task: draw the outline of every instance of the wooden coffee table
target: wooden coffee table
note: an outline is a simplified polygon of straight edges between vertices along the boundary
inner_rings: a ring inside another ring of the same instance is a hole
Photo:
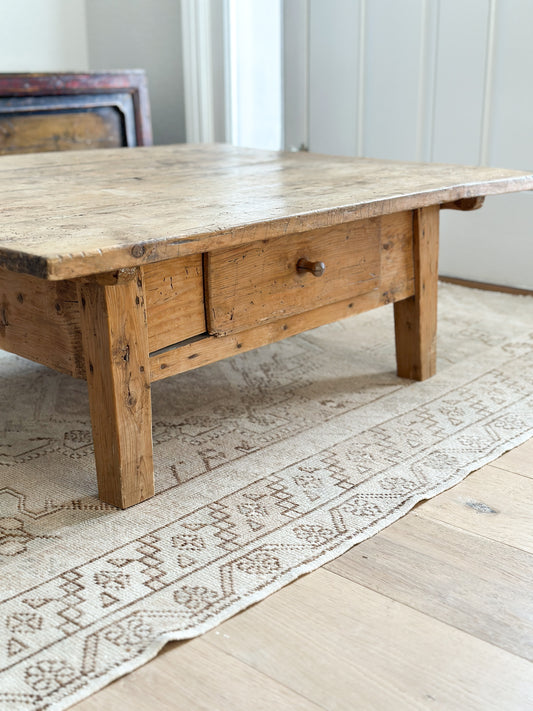
[[[0,347],[88,382],[99,497],[123,509],[154,494],[151,427],[150,383],[393,301],[398,375],[423,381],[435,372],[435,354],[439,209],[471,210],[481,206],[484,195],[533,189],[533,175],[506,170],[406,163],[248,150],[225,145],[205,146],[176,146],[15,156],[0,158]]]

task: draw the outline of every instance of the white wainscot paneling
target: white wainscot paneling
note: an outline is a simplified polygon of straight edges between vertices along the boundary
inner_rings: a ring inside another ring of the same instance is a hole
[[[309,144],[309,106],[308,102],[309,74],[309,0],[286,0],[283,4],[283,81],[284,109],[283,113],[284,133],[284,149],[293,151],[307,148]]]
[[[293,146],[300,136],[308,137],[310,151],[391,159],[486,165],[533,170],[533,0],[286,0],[285,77],[289,76],[293,90],[285,92],[285,119]],[[443,212],[440,272],[449,276],[533,289],[533,194],[522,194],[488,198],[482,210],[470,214]],[[298,41],[291,45],[296,30]]]
[[[430,150],[433,104],[433,84],[435,59],[436,3],[425,0],[368,0],[366,4],[365,51],[363,131],[363,154],[368,157],[384,158],[400,160],[430,160]]]
[[[491,164],[521,168],[533,170],[533,2],[529,0],[499,0],[495,5],[495,22],[496,30],[494,46],[493,78],[490,128],[488,145],[489,151],[488,156]]]
[[[440,142],[435,145],[435,159],[444,161],[477,162],[474,151],[470,151],[468,144],[476,142],[476,121],[482,121],[478,130],[479,162],[495,166],[533,170],[533,78],[533,3],[525,0],[492,0],[487,2],[489,15],[487,20],[487,8],[479,7],[480,28],[476,31],[474,16],[467,15],[468,35],[459,41],[460,52],[464,57],[470,40],[471,66],[466,69],[473,69],[470,98],[457,95],[455,111],[463,119],[456,123],[454,132],[443,140],[444,126],[439,131]],[[440,268],[441,273],[479,281],[533,289],[533,193],[487,198],[484,208],[470,217],[443,215]],[[485,75],[482,112],[478,109],[481,85],[479,66],[483,40],[486,44],[482,62]],[[439,92],[449,78],[452,72],[444,72],[437,85]],[[450,48],[454,46],[451,36],[440,40]],[[467,111],[461,101],[467,101]]]
[[[488,197],[482,209],[471,213],[458,213],[454,211],[442,211],[441,216],[440,266],[439,270],[441,274],[460,278],[533,290],[533,192]]]
[[[282,40],[281,0],[229,0],[231,115],[231,142],[237,145],[280,150],[283,140],[282,131],[282,70],[281,66]]]
[[[477,165],[481,160],[483,125],[485,120],[484,101],[487,88],[486,65],[489,23],[489,0],[446,0],[439,3],[438,23],[437,56],[435,72],[432,160],[438,162]]]
[[[365,80],[361,75],[364,45],[364,39],[362,31],[364,0],[337,0],[330,2],[311,0],[309,8],[309,146],[312,151],[331,154],[355,155],[359,152],[358,137],[360,114],[360,82]]]

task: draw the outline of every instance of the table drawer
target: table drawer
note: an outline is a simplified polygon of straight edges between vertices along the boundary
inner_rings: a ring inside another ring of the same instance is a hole
[[[154,352],[206,332],[202,255],[196,254],[143,266],[143,275],[146,298],[148,336],[150,352]]]
[[[366,293],[378,288],[380,280],[380,238],[382,218],[374,218],[253,243],[209,253],[206,260],[206,299],[207,326],[210,333],[220,335],[236,332]],[[297,265],[302,258],[311,262],[322,262],[325,266],[325,272],[318,277],[307,271],[299,271]]]

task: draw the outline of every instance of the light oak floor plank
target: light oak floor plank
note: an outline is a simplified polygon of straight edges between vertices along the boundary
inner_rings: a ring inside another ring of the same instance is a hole
[[[254,669],[199,638],[186,643],[173,643],[153,661],[110,685],[98,693],[74,706],[75,711],[101,711],[114,708],[121,711],[249,711],[321,711],[321,707]]]
[[[533,665],[524,660],[386,597],[322,569],[300,580],[223,625],[218,636],[213,631],[204,636],[204,640],[329,709],[388,709],[396,711],[419,709],[465,709],[482,711],[508,709],[527,709],[533,702]]]
[[[77,711],[90,711],[118,706],[122,709],[213,709],[223,711],[246,709],[315,709],[379,711],[414,709],[525,711],[533,707],[533,666],[522,657],[532,658],[533,595],[528,590],[528,570],[531,566],[531,486],[529,477],[533,439],[470,476],[454,488],[416,507],[410,514],[322,569],[310,574],[195,641],[169,644],[153,661],[76,706]]]
[[[495,467],[533,478],[533,438],[520,446],[503,455],[493,463]]]
[[[414,514],[447,523],[471,533],[533,553],[533,480],[495,467],[488,465],[471,474],[459,485],[426,502],[415,509]]]
[[[477,637],[525,658],[533,662],[533,555],[440,522],[410,514],[372,538],[359,544],[325,567],[329,570]]]

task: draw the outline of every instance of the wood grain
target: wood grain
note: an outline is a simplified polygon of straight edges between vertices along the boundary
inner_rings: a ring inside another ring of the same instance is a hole
[[[45,365],[59,371],[79,378],[84,377],[85,370],[79,322],[78,297],[75,283],[71,281],[48,282],[23,274],[17,274],[0,268],[0,348]]]
[[[449,209],[463,211],[470,211],[479,209],[483,206],[485,197],[481,196],[482,197],[470,197],[464,198],[450,202],[444,203],[440,205],[441,209]]]
[[[408,515],[375,536],[355,546],[345,554],[326,566],[328,570],[393,599],[519,656],[533,661],[533,620],[531,616],[531,582],[533,578],[533,555],[514,547],[505,545],[422,516]],[[503,475],[500,479],[500,491],[504,499],[505,481]]]
[[[518,448],[516,448],[505,454],[494,462],[493,466],[501,469],[519,474],[533,479],[533,440],[532,438]]]
[[[482,195],[533,189],[533,176],[522,172],[497,169],[330,157],[303,153],[277,153],[223,145],[211,146],[180,145],[145,148],[7,156],[0,161],[0,186],[4,205],[0,218],[0,263],[9,269],[51,279],[70,278],[268,239],[411,209]]]
[[[326,708],[332,708],[332,699],[343,709],[395,709],[408,711],[432,708],[484,711],[503,709],[526,709],[532,698],[531,682],[533,675],[530,663],[391,599],[321,568],[220,626],[218,635],[213,630],[202,637],[206,641]]]
[[[135,129],[135,135],[131,143],[128,141],[127,145],[151,146],[153,141],[147,81],[144,70],[121,70],[108,72],[74,73],[70,72],[20,73],[4,73],[0,75],[0,97],[11,103],[21,105],[23,111],[37,105],[41,108],[48,106],[48,101],[56,106],[64,100],[68,104],[69,99],[78,97],[83,106],[84,97],[101,97],[103,106],[107,105],[106,97],[110,94],[120,95],[130,100],[133,106]]]
[[[465,531],[484,536],[488,539],[519,548],[533,554],[533,530],[531,512],[533,508],[533,480],[518,474],[506,473],[504,478],[506,495],[503,501],[501,494],[502,471],[493,466],[485,466],[480,470],[471,474],[463,483],[460,488],[455,487],[432,499],[416,510],[416,514],[455,526]]]
[[[190,370],[266,345],[319,326],[371,309],[389,302],[389,297],[375,291],[367,294],[337,303],[324,306],[317,309],[235,333],[222,336],[199,336],[160,353],[153,353],[150,359],[151,380],[155,381]]]
[[[196,338],[164,352],[152,355],[150,361],[152,382],[220,360],[285,338],[310,329],[414,295],[414,271],[411,230],[404,227],[412,224],[411,215],[403,213],[402,218],[383,220],[380,236],[380,279],[377,289],[361,295],[332,304],[327,305],[269,323],[225,336],[209,336]],[[403,229],[397,229],[398,224],[403,225]]]
[[[40,112],[0,116],[0,155],[8,155],[14,153],[27,153],[53,151],[98,149],[119,147],[123,145],[122,117],[118,111],[111,107],[99,107],[85,112],[69,111],[44,114]]]
[[[208,253],[206,265],[207,309],[208,331],[213,334],[225,335],[308,311],[321,306],[361,295],[378,288],[380,279],[380,235],[382,219],[394,223],[397,230],[412,228],[409,212],[396,215],[359,221],[336,227],[319,229],[293,236],[255,242],[245,246]],[[301,259],[325,263],[325,271],[319,278],[308,272],[299,272],[297,266]]]
[[[407,299],[395,303],[394,308],[397,371],[399,376],[423,381],[436,373],[437,306],[438,276],[439,225],[439,206],[432,206],[414,211],[413,238],[414,266],[415,270],[415,294]]]
[[[206,331],[202,254],[187,257],[149,265],[143,266],[143,279],[145,287],[149,348],[152,352],[195,336]]]
[[[118,680],[97,694],[72,707],[77,711],[99,711],[116,707],[126,711],[237,711],[250,711],[251,702],[255,711],[321,711],[321,707],[297,694],[278,682],[240,662],[199,638],[186,644],[170,645],[164,653],[159,656],[156,668],[151,665],[142,667],[126,677]],[[133,684],[137,690],[128,704],[129,690]],[[169,649],[178,652],[179,664]]]
[[[533,290],[513,287],[509,286],[476,281],[442,275],[439,274],[439,280],[445,283],[455,284],[469,288],[506,293],[517,295],[522,295],[533,296]]]
[[[122,509],[151,497],[154,493],[153,474],[148,340],[144,289],[140,268],[131,280],[111,286],[102,285],[96,282],[80,282],[79,287],[80,311],[97,473],[99,498]]]

